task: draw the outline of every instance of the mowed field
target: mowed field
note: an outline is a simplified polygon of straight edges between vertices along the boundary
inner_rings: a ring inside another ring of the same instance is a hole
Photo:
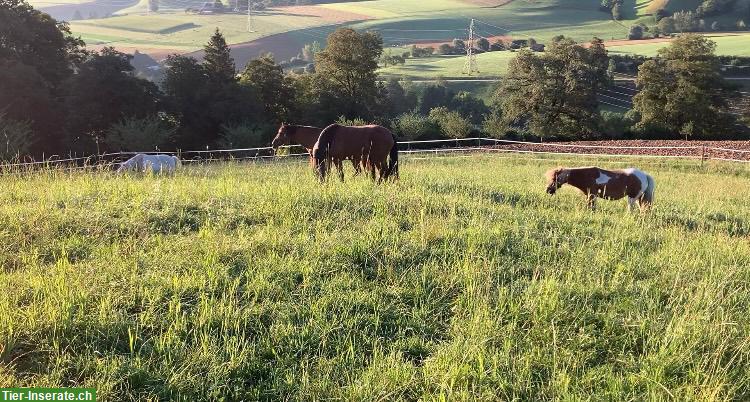
[[[550,400],[746,400],[750,395],[750,300],[750,173],[747,166],[630,160],[656,177],[656,204],[651,214],[627,214],[624,202],[601,202],[598,212],[587,211],[580,195],[566,188],[553,198],[544,193],[543,171],[562,162],[513,157],[475,156],[468,158],[404,159],[400,183],[377,186],[362,178],[322,185],[315,182],[305,162],[192,166],[173,177],[116,177],[110,173],[39,172],[22,176],[1,176],[0,211],[0,386],[96,386],[100,400],[309,400],[332,399],[357,400]],[[621,168],[617,161],[580,161]]]
[[[109,45],[132,51],[136,48],[151,53],[190,52],[201,48],[216,27],[222,29],[230,43],[255,49],[253,41],[262,40],[264,49],[286,57],[290,54],[296,55],[305,43],[316,41],[323,43],[332,27],[344,25],[363,30],[371,30],[380,32],[387,46],[399,46],[426,41],[450,41],[455,38],[466,38],[470,18],[477,18],[477,35],[489,37],[508,35],[523,38],[532,36],[541,41],[545,41],[556,35],[563,34],[582,40],[589,40],[592,36],[620,39],[627,35],[628,26],[611,20],[609,14],[598,11],[598,2],[594,0],[542,0],[534,2],[519,0],[495,7],[457,0],[422,1],[418,0],[379,0],[298,7],[285,7],[272,9],[254,14],[250,33],[247,27],[247,17],[241,13],[208,16],[183,13],[178,7],[187,5],[176,0],[163,0],[159,13],[145,14],[145,2],[141,2],[110,18],[73,21],[70,28],[93,46]],[[248,56],[240,52],[238,64],[243,66]],[[289,36],[273,37],[287,32]]]

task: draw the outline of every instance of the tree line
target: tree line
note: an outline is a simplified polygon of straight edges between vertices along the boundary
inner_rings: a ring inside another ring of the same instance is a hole
[[[127,55],[110,48],[95,52],[85,50],[82,40],[74,38],[67,27],[19,0],[0,0],[0,157],[103,153],[107,151],[197,149],[266,146],[281,122],[321,126],[337,121],[346,124],[377,123],[393,129],[398,135],[410,139],[462,138],[472,135],[534,139],[595,139],[627,136],[645,138],[733,138],[746,131],[747,123],[728,107],[736,93],[721,77],[714,43],[702,36],[684,35],[654,58],[639,61],[637,80],[640,92],[632,98],[633,109],[625,114],[600,110],[600,97],[612,83],[612,63],[601,40],[596,39],[584,46],[562,36],[555,37],[545,52],[519,51],[502,82],[492,91],[491,101],[483,101],[467,91],[452,91],[444,81],[421,85],[395,79],[380,81],[377,71],[384,52],[380,35],[343,28],[329,35],[327,47],[312,46],[307,57],[314,61],[314,70],[303,74],[288,73],[269,55],[253,60],[238,72],[223,36],[218,28],[205,46],[203,59],[174,55],[167,58],[164,76],[157,84],[137,77]]]

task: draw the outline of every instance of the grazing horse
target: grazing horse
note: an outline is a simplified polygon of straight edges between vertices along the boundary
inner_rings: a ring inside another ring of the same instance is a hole
[[[313,148],[319,137],[322,130],[321,128],[309,126],[289,125],[283,122],[278,131],[276,136],[272,141],[271,147],[275,150],[281,146],[297,143],[304,147],[311,156],[311,164],[313,163],[312,154]],[[361,159],[350,158],[355,171],[355,176],[361,173]],[[343,166],[342,161],[338,160],[336,166],[339,172],[340,177],[343,177]]]
[[[581,190],[587,197],[588,205],[591,209],[595,208],[596,197],[615,200],[628,196],[628,210],[632,211],[637,201],[641,209],[647,209],[653,204],[655,185],[654,178],[640,170],[632,168],[612,171],[594,167],[568,168],[561,167],[545,172],[548,183],[546,191],[552,195],[564,184],[568,184]]]
[[[145,172],[143,173],[150,172],[155,174],[162,173],[174,174],[176,170],[182,166],[180,159],[175,156],[167,155],[163,154],[155,155],[137,154],[121,164],[116,173],[122,173],[128,171]]]
[[[381,126],[373,125],[354,127],[332,124],[323,130],[313,149],[313,156],[315,163],[315,168],[321,181],[325,180],[326,172],[326,165],[332,163],[337,166],[341,160],[348,159],[363,160],[365,166],[370,172],[371,178],[375,181],[376,170],[379,174],[378,183],[391,177],[398,178],[398,148],[395,136],[387,129]],[[342,181],[344,175],[340,174],[340,178]]]

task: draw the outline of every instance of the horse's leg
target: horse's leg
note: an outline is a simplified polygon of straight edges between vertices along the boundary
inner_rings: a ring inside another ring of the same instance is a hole
[[[596,209],[596,198],[597,198],[596,194],[589,194],[588,197],[587,204],[588,206],[592,211]]]
[[[379,171],[379,175],[378,184],[380,184],[384,181],[387,169],[387,162],[385,161],[379,161],[378,166]]]
[[[342,182],[344,181],[344,177],[343,164],[341,159],[336,159],[335,162],[334,162],[338,171],[340,180]]]
[[[628,197],[628,212],[632,212],[635,208],[636,200],[636,198]],[[638,200],[639,205],[640,204],[640,200]]]
[[[370,176],[372,181],[375,181],[376,177],[375,178],[376,168],[375,164],[370,161],[369,163],[368,161],[368,167],[370,171]]]
[[[355,177],[359,175],[361,172],[361,167],[360,158],[358,157],[353,157],[351,161],[355,172],[354,175]]]

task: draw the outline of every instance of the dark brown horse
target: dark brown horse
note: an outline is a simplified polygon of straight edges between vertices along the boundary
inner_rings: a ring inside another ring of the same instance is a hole
[[[333,164],[337,166],[344,159],[360,160],[364,161],[365,168],[370,172],[371,178],[375,180],[377,170],[379,176],[378,183],[391,177],[398,178],[398,148],[395,136],[387,129],[381,126],[373,125],[354,127],[332,124],[322,131],[318,140],[313,149],[313,156],[315,163],[315,168],[321,181],[325,179],[327,171],[326,165]]]
[[[568,168],[561,167],[556,169],[549,170],[546,174],[547,180],[547,193],[553,195],[564,184],[568,184],[579,189],[587,197],[588,205],[591,209],[595,209],[595,202],[598,197],[606,199],[617,200],[628,196],[628,209],[632,210],[637,202],[642,210],[650,208],[654,198],[655,182],[651,176],[640,170],[632,168],[612,171],[594,167]]]
[[[293,144],[299,144],[305,148],[311,157],[311,164],[313,163],[312,154],[313,148],[319,137],[322,130],[321,128],[311,126],[289,125],[283,122],[277,133],[277,135],[272,141],[271,147],[275,150],[282,146]],[[355,159],[351,158],[355,172],[355,176],[361,173],[362,168],[361,166],[362,162],[361,159]],[[343,166],[342,161],[338,160],[336,166],[343,181]]]

